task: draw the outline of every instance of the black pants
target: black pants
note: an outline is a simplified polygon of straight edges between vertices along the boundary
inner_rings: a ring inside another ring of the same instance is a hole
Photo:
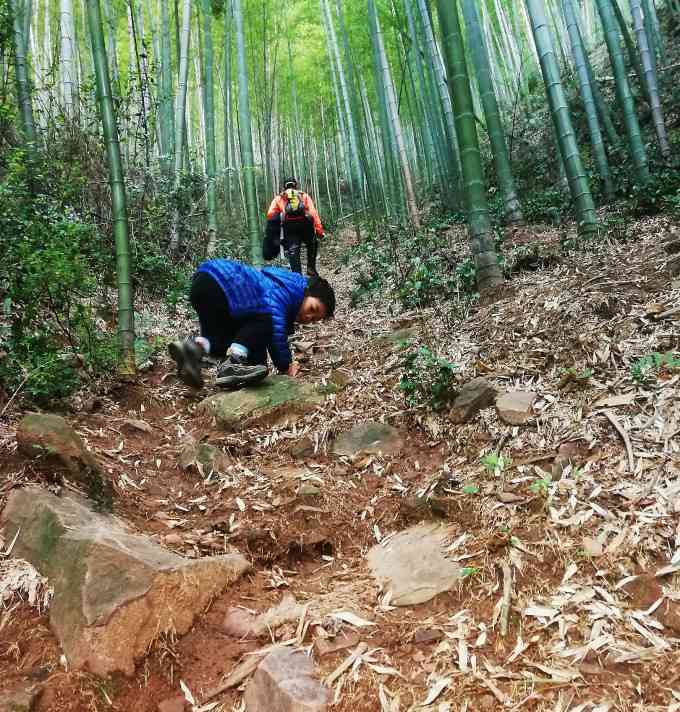
[[[217,282],[207,273],[199,272],[194,275],[190,291],[190,300],[199,318],[201,335],[209,340],[211,348],[210,354],[219,357],[224,357],[229,346],[234,342],[246,347],[249,351],[248,362],[254,364],[267,364],[267,347],[272,338],[272,324],[271,315],[252,313],[237,319],[232,316],[227,298]]]
[[[316,261],[318,250],[318,242],[313,225],[308,219],[294,220],[289,219],[284,222],[284,237],[283,242],[284,250],[290,264],[291,270],[295,272],[302,273],[301,259],[301,245],[304,244],[307,250],[307,272],[316,273]]]

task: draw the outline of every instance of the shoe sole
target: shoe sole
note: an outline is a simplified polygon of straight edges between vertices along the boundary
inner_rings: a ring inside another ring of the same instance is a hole
[[[233,375],[233,376],[216,377],[216,385],[227,388],[239,388],[243,386],[250,385],[264,380],[268,374],[268,369],[264,368],[262,372],[255,373],[247,377]]]
[[[193,388],[202,388],[204,384],[200,372],[200,366],[193,362],[192,359],[188,359],[185,351],[183,347],[175,342],[173,342],[167,347],[170,355],[176,363],[178,370],[178,376],[183,383]]]

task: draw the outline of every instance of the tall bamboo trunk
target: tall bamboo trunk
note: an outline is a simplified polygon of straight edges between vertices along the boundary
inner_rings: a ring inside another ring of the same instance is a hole
[[[382,33],[375,6],[374,0],[369,0],[369,16],[379,61],[387,104],[387,113],[390,121],[392,134],[395,142],[395,146],[405,190],[406,205],[412,225],[417,228],[421,225],[413,185],[413,181],[397,107],[395,91],[382,37]]]
[[[208,233],[207,256],[212,257],[216,251],[217,231],[215,174],[216,168],[215,126],[212,28],[212,15],[211,0],[203,0],[204,36],[204,94],[206,150],[207,199],[208,217]]]
[[[525,0],[529,15],[551,113],[559,148],[566,173],[572,199],[576,208],[579,235],[588,236],[596,232],[598,227],[594,203],[573,128],[548,25],[542,0]]]
[[[161,42],[160,75],[159,117],[161,140],[161,160],[165,170],[170,175],[174,153],[174,124],[173,105],[172,52],[170,34],[168,0],[160,0]]]
[[[641,60],[644,81],[650,101],[650,106],[654,125],[662,155],[667,159],[670,155],[671,151],[668,139],[660,96],[654,57],[646,30],[642,7],[640,0],[629,0],[630,7]]]
[[[606,153],[603,140],[590,78],[587,68],[584,48],[582,44],[576,17],[573,0],[563,0],[563,8],[570,40],[572,54],[577,73],[580,91],[588,124],[593,153],[600,177],[605,195],[609,200],[613,195],[613,187]]]
[[[255,181],[255,171],[253,149],[250,107],[245,40],[241,0],[233,0],[234,23],[235,27],[237,48],[238,96],[238,103],[241,161],[243,175],[248,233],[250,240],[251,261],[257,265],[262,263],[262,254],[259,230]]]
[[[629,83],[620,44],[620,35],[614,15],[612,4],[612,0],[596,0],[603,28],[615,79],[615,88],[618,103],[623,115],[629,147],[635,169],[636,181],[642,185],[646,185],[651,179],[646,151],[635,108],[634,100]]]
[[[504,206],[505,221],[511,224],[523,223],[523,215],[515,186],[505,139],[505,134],[491,77],[489,59],[474,0],[463,0],[463,8],[468,34],[468,43],[474,64],[489,137],[491,144],[496,173]]]
[[[26,150],[29,156],[35,156],[36,147],[36,132],[33,114],[27,57],[27,43],[25,35],[25,27],[19,6],[19,0],[10,0],[10,11],[12,15],[12,20],[14,47],[14,57],[15,81],[21,117],[21,124]]]
[[[184,152],[187,129],[186,122],[186,109],[187,87],[189,60],[189,50],[191,26],[191,0],[184,0],[183,7],[180,45],[178,50],[179,54],[179,70],[178,93],[176,100],[175,127],[175,154],[174,177],[175,207],[171,229],[170,250],[175,253],[179,246],[179,197],[177,193],[180,186],[182,169],[184,160]]]
[[[121,349],[119,367],[120,372],[127,375],[135,373],[133,292],[131,274],[131,260],[128,229],[126,197],[119,142],[101,19],[99,0],[87,0],[89,26],[93,55],[97,93],[107,153],[112,199],[113,229],[116,247],[118,292],[118,329]]]
[[[75,67],[74,63],[75,47],[75,30],[72,0],[60,0],[59,22],[60,32],[60,62],[62,97],[65,115],[68,119],[72,119],[74,114],[75,82]]]
[[[437,5],[446,67],[452,98],[463,173],[464,189],[467,207],[471,249],[477,272],[477,282],[480,294],[490,293],[502,284],[503,279],[494,247],[492,227],[486,197],[486,190],[475,122],[472,97],[468,76],[466,58],[460,26],[457,0],[437,0]]]

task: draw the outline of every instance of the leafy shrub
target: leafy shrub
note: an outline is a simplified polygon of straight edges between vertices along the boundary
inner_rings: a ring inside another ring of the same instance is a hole
[[[10,152],[0,184],[0,251],[5,269],[0,277],[0,296],[3,305],[0,335],[4,357],[0,363],[0,379],[9,391],[21,386],[34,402],[41,405],[68,395],[78,386],[84,374],[110,371],[115,363],[115,347],[110,335],[95,326],[95,296],[101,275],[110,271],[94,227],[82,221],[52,193],[35,191],[41,166],[28,163],[22,151],[14,150]]]
[[[680,370],[680,358],[675,357],[672,351],[664,354],[656,352],[638,359],[631,367],[631,374],[633,379],[640,384],[650,384],[656,381],[660,372],[665,369],[672,372]]]
[[[434,354],[429,348],[422,346],[407,354],[403,363],[404,370],[400,380],[400,389],[404,392],[407,404],[412,407],[423,407],[435,410],[441,410],[454,396],[456,384],[455,375],[457,368],[454,364]]]

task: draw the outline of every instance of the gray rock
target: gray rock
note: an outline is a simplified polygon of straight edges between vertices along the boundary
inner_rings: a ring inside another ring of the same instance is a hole
[[[38,697],[41,691],[41,685],[32,683],[23,683],[8,690],[0,693],[0,712],[30,712],[33,710]]]
[[[200,465],[206,475],[213,471],[220,473],[224,473],[230,463],[229,457],[218,448],[208,443],[197,443],[192,440],[186,444],[181,453],[179,459],[180,465],[185,471],[194,466]]]
[[[303,652],[280,648],[273,651],[263,659],[247,686],[245,696],[247,712],[325,712],[328,708],[331,696],[328,688],[320,683],[314,663]]]
[[[333,446],[333,452],[337,455],[353,457],[363,453],[381,453],[386,456],[398,453],[403,448],[403,442],[399,433],[396,429],[386,424],[375,422],[368,422],[354,427],[349,431],[338,436]]]
[[[499,396],[496,402],[496,409],[499,417],[503,422],[513,425],[521,425],[526,423],[533,414],[532,406],[538,394],[532,392],[514,391]]]
[[[449,417],[452,422],[456,424],[461,424],[469,422],[479,411],[492,405],[496,397],[496,390],[493,386],[486,378],[479,377],[470,381],[463,386],[454,400],[449,411]]]
[[[462,576],[462,569],[444,555],[444,547],[450,536],[448,527],[430,523],[424,523],[404,530],[396,535],[384,546],[378,544],[368,552],[368,563],[372,573],[384,590],[391,593],[390,604],[398,606],[414,605],[428,601],[440,593],[450,590]]]
[[[136,659],[144,655],[159,635],[171,631],[181,635],[187,631],[212,598],[241,576],[251,566],[239,553],[189,560],[163,549],[146,537],[136,534],[114,517],[96,513],[75,497],[58,497],[38,488],[25,488],[11,492],[1,519],[6,540],[10,542],[19,531],[12,554],[31,562],[55,589],[50,611],[50,621],[72,669],[87,669],[101,676],[116,671],[133,674]]]
[[[178,695],[174,697],[164,700],[158,704],[158,712],[184,712],[186,700],[183,696]]]
[[[295,422],[305,414],[316,409],[324,400],[324,395],[319,392],[315,385],[283,375],[266,378],[262,383],[252,387],[210,396],[200,403],[198,409],[203,412],[214,415],[220,428],[229,431],[236,431],[251,427]]]
[[[390,333],[381,335],[373,339],[373,343],[380,347],[388,347],[392,351],[399,351],[405,348],[419,336],[419,329],[416,327],[409,327],[396,330]]]
[[[51,414],[29,413],[21,421],[17,430],[17,442],[20,450],[29,457],[44,458],[49,462],[53,461],[65,468],[73,479],[82,485],[90,497],[100,509],[110,511],[112,507],[112,486],[104,477],[99,464],[94,455],[86,449],[85,445],[80,437],[64,418]]]

